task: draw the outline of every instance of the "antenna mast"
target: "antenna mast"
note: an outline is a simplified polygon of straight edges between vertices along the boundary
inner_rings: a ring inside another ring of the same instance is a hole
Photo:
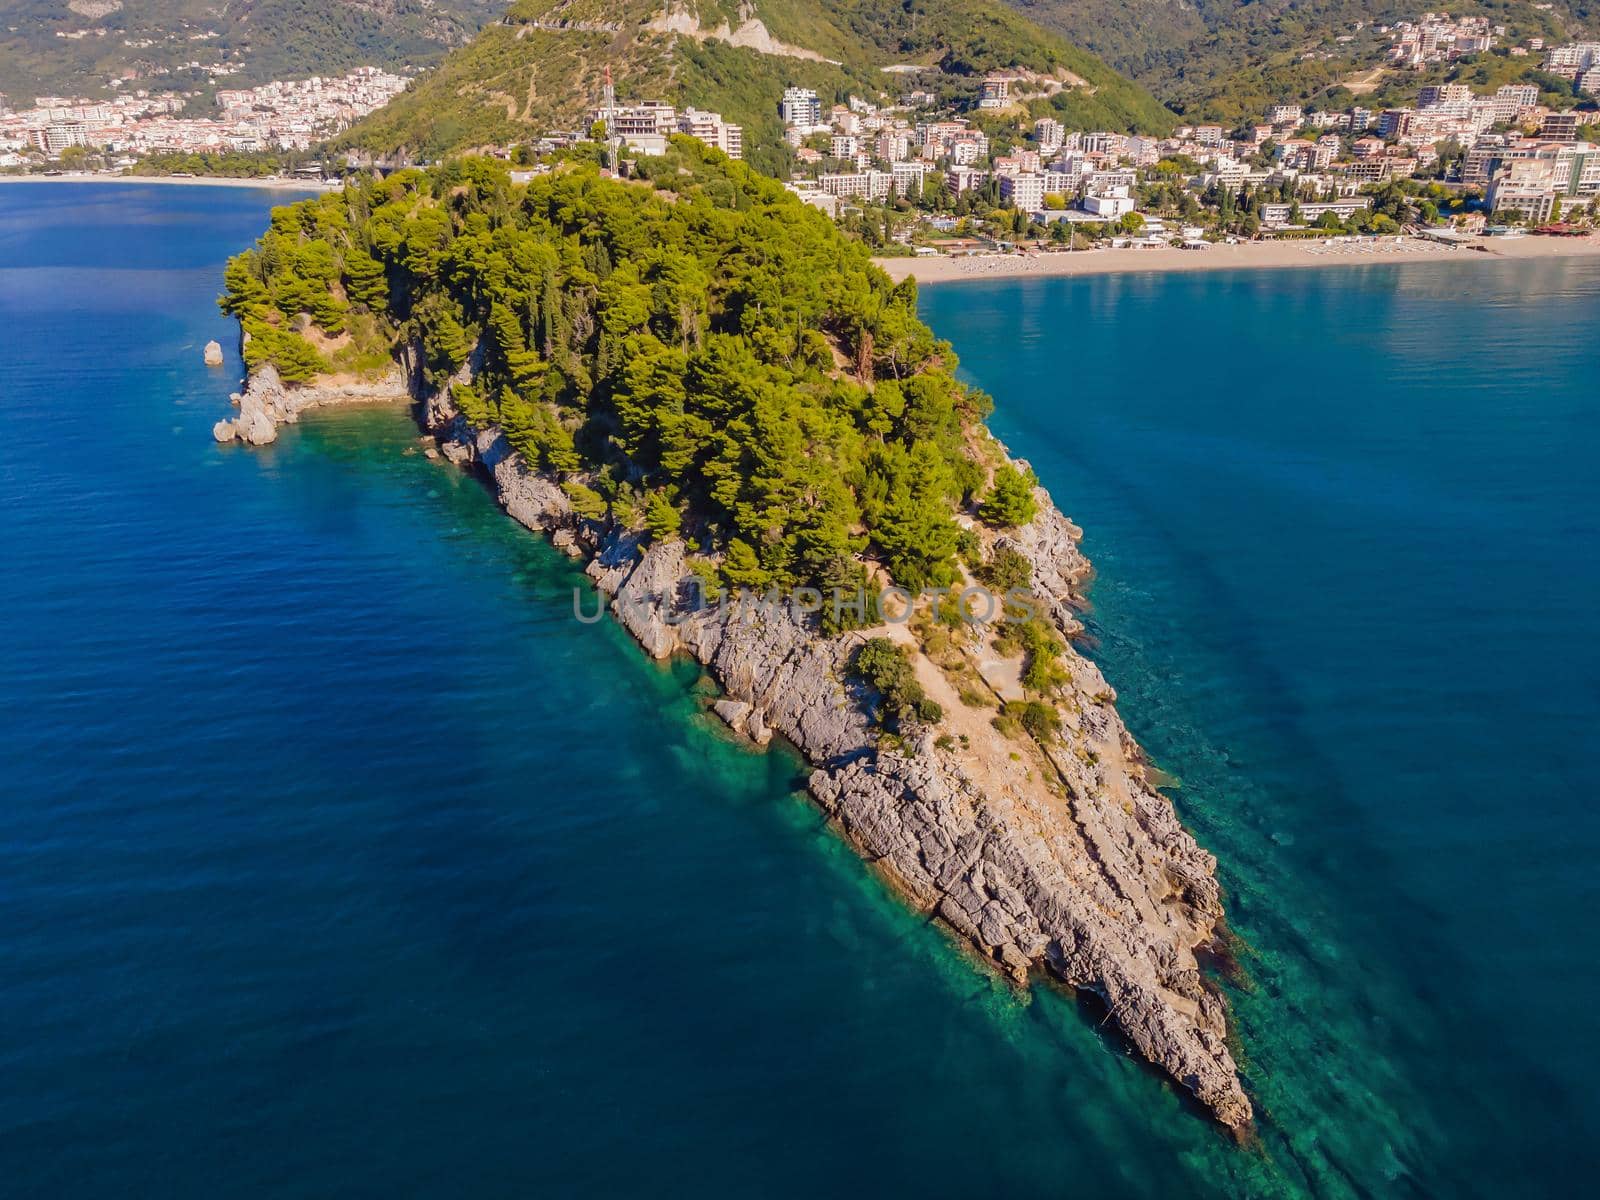
[[[614,172],[620,169],[620,138],[617,133],[615,109],[616,105],[615,93],[610,65],[604,67],[603,117],[606,127],[606,138],[608,165]]]

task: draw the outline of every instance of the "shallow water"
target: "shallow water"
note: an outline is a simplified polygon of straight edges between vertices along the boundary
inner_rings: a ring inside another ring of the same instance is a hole
[[[651,665],[616,628],[572,621],[573,566],[502,516],[478,483],[421,455],[407,413],[385,407],[317,414],[261,452],[210,441],[240,368],[214,304],[222,259],[262,227],[270,198],[248,191],[85,186],[0,189],[0,506],[0,755],[9,768],[0,822],[0,1173],[7,1195],[330,1195],[683,1192],[1159,1195],[1489,1193],[1514,1180],[1578,1178],[1574,1135],[1595,1132],[1578,1087],[1592,1068],[1593,818],[1575,786],[1600,703],[1582,596],[1595,571],[1592,359],[1599,279],[1550,264],[1526,278],[1549,298],[1515,303],[1478,274],[1468,307],[1420,269],[1148,281],[1130,278],[928,291],[926,310],[1001,404],[995,426],[1089,529],[1101,652],[1128,719],[1183,786],[1183,812],[1221,860],[1252,989],[1236,996],[1251,1085],[1268,1115],[1259,1146],[1237,1151],[1055,991],[1015,996],[885,892],[801,795],[798,760],[741,749],[704,716],[693,669]],[[1156,328],[1173,386],[1137,388]],[[210,337],[231,348],[224,371],[200,364]]]
[[[1092,629],[1131,726],[1165,767],[1181,777],[1180,810],[1221,863],[1232,923],[1245,942],[1249,990],[1236,998],[1240,1032],[1269,1152],[1316,1190],[1472,1194],[1557,1190],[1579,1181],[1594,1144],[1596,862],[1600,825],[1586,787],[1600,706],[1591,602],[1600,576],[1600,354],[1600,267],[1584,261],[1064,280],[926,290],[924,312],[963,356],[965,370],[998,398],[995,432],[1028,458],[1081,525],[1098,572]]]

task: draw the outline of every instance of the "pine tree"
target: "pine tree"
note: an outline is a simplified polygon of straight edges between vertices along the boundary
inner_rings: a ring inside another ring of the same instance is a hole
[[[225,314],[238,318],[258,314],[270,303],[270,295],[260,275],[260,259],[255,251],[248,250],[229,259],[224,272],[225,294],[218,299],[218,305]]]
[[[383,265],[364,251],[352,249],[345,253],[342,264],[347,293],[351,300],[376,314],[387,313],[389,306],[389,290],[387,276]]]
[[[1036,513],[1036,504],[1033,494],[1036,481],[1031,472],[1024,474],[1008,464],[996,469],[991,490],[978,508],[981,518],[991,525],[1002,528],[1020,527],[1031,521]]]
[[[676,536],[681,528],[681,514],[664,491],[655,491],[650,493],[646,504],[645,524],[653,540],[660,541]]]

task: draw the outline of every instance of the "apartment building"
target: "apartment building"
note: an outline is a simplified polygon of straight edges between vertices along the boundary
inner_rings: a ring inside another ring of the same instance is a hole
[[[800,128],[814,128],[822,124],[822,110],[816,90],[790,86],[783,92],[780,104],[780,115],[785,125]]]
[[[1041,211],[1044,207],[1044,178],[1038,174],[1007,174],[998,176],[1001,199],[1022,211],[1031,213]]]

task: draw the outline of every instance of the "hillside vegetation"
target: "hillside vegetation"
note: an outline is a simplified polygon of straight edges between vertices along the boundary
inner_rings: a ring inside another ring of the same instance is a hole
[[[1233,121],[1258,115],[1267,104],[1285,101],[1352,102],[1342,83],[1381,64],[1384,39],[1369,32],[1372,25],[1419,17],[1430,6],[1410,0],[1263,0],[1245,5],[1223,0],[1005,0],[1010,7],[1096,53],[1188,118]],[[1560,0],[1542,7],[1531,0],[1467,0],[1446,6],[1455,15],[1483,14],[1508,26],[1512,43],[1531,34],[1555,38],[1583,29],[1600,35],[1600,5],[1593,0]],[[1410,72],[1394,72],[1394,86],[1409,99],[1419,83],[1436,81]],[[1537,56],[1514,61],[1507,75],[1526,76],[1538,67]],[[1356,36],[1356,22],[1364,22],[1370,29]]]
[[[620,100],[658,99],[713,109],[746,128],[747,156],[770,171],[783,165],[776,105],[786,85],[813,86],[826,101],[901,89],[914,79],[970,89],[988,69],[1019,68],[1079,82],[1056,98],[1065,119],[1090,127],[1160,132],[1171,127],[1172,115],[1143,90],[1117,75],[1101,61],[1002,7],[975,0],[758,0],[736,5],[703,0],[696,9],[674,5],[675,23],[668,28],[663,0],[523,0],[404,95],[345,135],[340,144],[384,155],[437,157],[451,151],[510,142],[557,128],[582,128],[601,97],[604,68],[610,66]],[[923,76],[884,72],[891,64],[926,67]],[[769,53],[736,42],[758,39],[758,21]]]
[[[228,264],[222,308],[242,321],[250,366],[271,362],[292,382],[335,366],[328,353],[379,360],[392,346],[416,346],[428,381],[440,386],[472,358],[478,367],[471,386],[455,384],[454,400],[476,425],[498,424],[528,461],[560,477],[579,514],[690,541],[708,578],[752,589],[803,584],[852,592],[864,584],[864,561],[880,563],[908,589],[951,583],[959,552],[975,543],[952,518],[962,506],[1001,526],[1031,519],[1029,491],[979,424],[990,402],[955,379],[955,355],[917,318],[915,283],[892,284],[857,244],[771,181],[688,138],[676,138],[667,156],[647,162],[653,183],[607,180],[592,166],[569,165],[518,186],[498,161],[464,157],[425,172],[412,169],[274,211],[267,234]]]
[[[466,43],[482,23],[499,14],[503,0],[73,0],[0,0],[0,92],[25,105],[37,94],[103,96],[110,80],[132,73],[135,86],[159,90],[207,89],[213,85],[205,72],[185,68],[186,63],[238,66],[221,86],[251,86],[265,81],[341,73],[355,66],[422,67],[437,61],[448,48]]]

